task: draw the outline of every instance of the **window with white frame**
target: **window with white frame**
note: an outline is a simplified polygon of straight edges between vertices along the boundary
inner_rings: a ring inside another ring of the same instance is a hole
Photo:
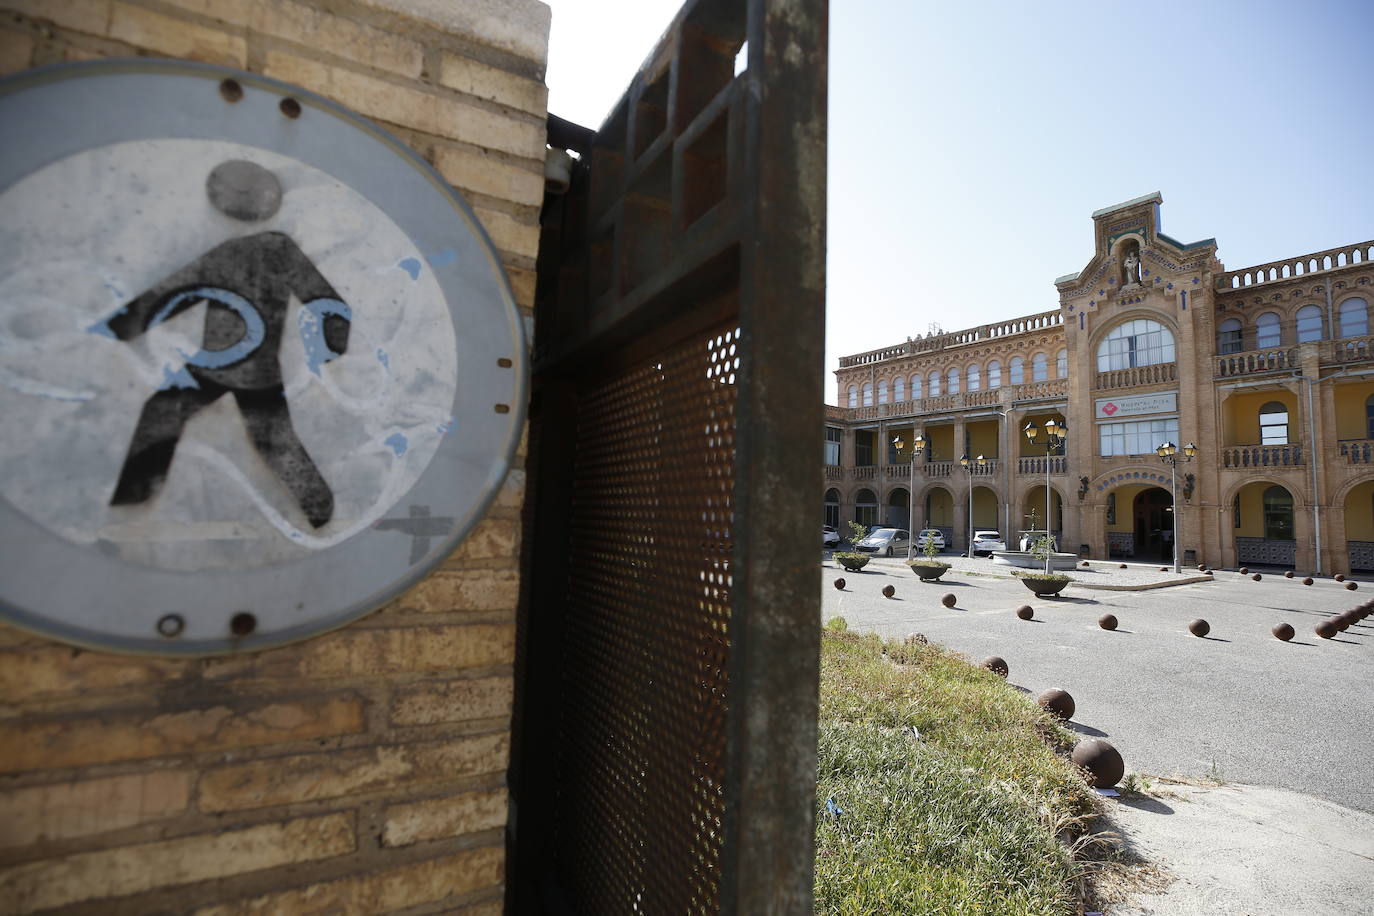
[[[841,453],[842,429],[827,426],[824,456],[824,463],[829,466],[838,466],[841,462]]]
[[[1158,322],[1146,319],[1136,319],[1124,322],[1111,330],[1098,346],[1097,363],[1099,372],[1174,362],[1176,358],[1174,338],[1171,332]]]
[[[1169,417],[1131,422],[1107,423],[1098,425],[1100,452],[1101,457],[1125,456],[1153,454],[1158,446],[1165,442],[1177,442],[1179,435],[1178,417]]]
[[[1047,356],[1043,353],[1038,353],[1033,356],[1032,363],[1032,380],[1038,382],[1048,380]]]
[[[988,364],[988,385],[989,389],[996,389],[1001,387],[1002,381],[1002,367],[1000,361],[994,360]]]
[[[1280,402],[1269,402],[1260,407],[1259,416],[1260,437],[1262,445],[1279,445],[1288,444],[1289,440],[1288,429],[1289,423],[1288,408]]]
[[[1297,311],[1296,316],[1296,338],[1299,343],[1321,340],[1323,336],[1322,331],[1322,309],[1315,305],[1307,305]]]
[[[873,406],[873,388],[871,383],[864,383],[862,390],[863,396],[863,407]]]
[[[1024,361],[1022,357],[1016,356],[1011,359],[1009,365],[1009,370],[1010,384],[1017,385],[1024,383]]]
[[[1056,378],[1065,379],[1068,377],[1068,355],[1066,349],[1061,349],[1056,356]]]
[[[957,394],[960,390],[960,374],[958,369],[952,368],[947,371],[947,380],[948,384],[947,389],[947,394]]]
[[[1276,312],[1268,312],[1259,316],[1256,320],[1256,346],[1261,349],[1281,346],[1281,331],[1280,318]]]
[[[1368,309],[1365,299],[1356,297],[1345,300],[1339,305],[1338,312],[1340,335],[1343,338],[1362,336],[1369,334]]]
[[[934,397],[941,395],[941,374],[937,371],[932,371],[928,377],[928,395]]]
[[[894,380],[893,385],[893,398],[894,402],[900,402],[906,400],[905,391],[905,378],[901,376],[897,376]]]
[[[884,404],[888,403],[888,383],[886,379],[878,381],[878,404]]]
[[[966,376],[967,383],[966,390],[972,392],[980,390],[981,386],[981,367],[977,364],[973,364],[967,367]]]
[[[1218,352],[1223,355],[1241,352],[1243,348],[1242,337],[1242,325],[1239,319],[1232,318],[1224,321],[1218,326]]]

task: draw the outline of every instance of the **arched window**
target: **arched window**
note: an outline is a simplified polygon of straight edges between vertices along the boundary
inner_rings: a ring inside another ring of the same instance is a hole
[[[838,490],[834,488],[829,488],[824,495],[824,520],[823,524],[838,529],[839,523],[839,507],[840,495]]]
[[[854,385],[850,385],[848,388],[848,407],[853,408],[858,406],[858,388]]]
[[[928,377],[928,395],[934,397],[941,395],[941,374],[937,371],[931,371]]]
[[[1044,381],[1048,380],[1047,356],[1043,353],[1037,353],[1033,356],[1032,363],[1032,381]]]
[[[1366,438],[1370,439],[1374,439],[1374,395],[1371,395],[1366,402],[1366,426],[1367,424]]]
[[[901,376],[897,376],[894,380],[893,385],[893,398],[894,402],[900,402],[905,400],[905,378]]]
[[[913,374],[910,379],[911,391],[911,397],[913,400],[922,398],[922,380],[920,374]]]
[[[1317,341],[1322,339],[1322,309],[1315,305],[1307,305],[1297,311],[1296,318],[1296,333],[1298,342]]]
[[[1259,416],[1260,436],[1262,445],[1275,445],[1288,444],[1288,408],[1280,402],[1269,402],[1260,407]]]
[[[1266,539],[1283,540],[1294,540],[1293,509],[1293,500],[1291,494],[1281,486],[1275,485],[1266,489],[1263,494],[1264,527]]]
[[[1268,312],[1259,316],[1256,320],[1256,347],[1261,349],[1281,346],[1281,333],[1280,320],[1278,314],[1274,312]]]
[[[1146,319],[1136,319],[1119,324],[1109,332],[1099,345],[1097,353],[1098,372],[1174,362],[1176,358],[1173,334],[1160,323]]]
[[[861,525],[870,527],[877,524],[877,502],[874,493],[866,488],[856,493],[855,521]]]
[[[1223,355],[1241,352],[1243,348],[1242,339],[1242,325],[1239,319],[1232,318],[1224,321],[1218,326],[1218,352]]]
[[[863,406],[873,406],[873,388],[871,383],[864,383],[862,390],[863,394]]]
[[[1001,387],[1002,383],[1002,367],[1000,361],[994,360],[988,364],[988,385],[989,389],[996,389]]]
[[[1056,356],[1056,378],[1065,379],[1068,377],[1068,355],[1066,349],[1061,349]]]
[[[966,390],[970,392],[981,390],[981,367],[977,364],[973,364],[967,367],[966,374],[967,385]]]
[[[884,404],[888,403],[888,383],[886,379],[878,381],[878,404]]]
[[[947,377],[948,384],[947,389],[947,394],[957,394],[960,390],[960,374],[958,368],[952,368],[948,370]]]
[[[1348,337],[1363,336],[1369,334],[1368,310],[1366,301],[1361,298],[1350,298],[1341,303],[1338,310],[1340,334],[1343,338]]]
[[[1022,357],[1016,356],[1011,359],[1009,365],[1009,378],[1010,384],[1017,385],[1024,384],[1025,380],[1024,367],[1024,361]]]

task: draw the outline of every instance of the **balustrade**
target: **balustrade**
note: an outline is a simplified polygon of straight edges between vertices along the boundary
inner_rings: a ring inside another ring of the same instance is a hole
[[[878,467],[871,464],[867,466],[859,466],[850,468],[850,478],[856,480],[872,480],[877,478]]]
[[[1323,363],[1344,363],[1362,361],[1374,359],[1374,336],[1362,336],[1323,341],[1321,354]]]
[[[1063,313],[1058,309],[1001,322],[909,340],[903,343],[841,358],[839,367],[844,368],[866,365],[913,354],[931,352],[979,343],[987,340],[1046,330],[1063,325]]]
[[[1232,354],[1216,357],[1215,378],[1229,377],[1282,370],[1294,370],[1299,368],[1298,348],[1283,347]]]
[[[1099,390],[1134,387],[1177,381],[1177,362],[1159,364],[1098,372],[1095,378],[1095,388]]]
[[[1067,397],[1068,379],[1056,379],[1047,381],[1029,383],[1015,386],[1015,400],[1030,400],[1061,397]]]
[[[1222,449],[1223,464],[1224,468],[1270,468],[1299,467],[1303,465],[1301,445],[1291,444],[1287,445],[1269,445],[1226,447]]]
[[[918,468],[918,475],[926,477],[932,477],[947,478],[951,476],[955,463],[951,461],[933,461],[925,463],[922,467]]]
[[[1374,240],[1222,273],[1216,277],[1216,288],[1221,291],[1243,288],[1341,268],[1369,261],[1374,255]]]
[[[1046,472],[1046,461],[1049,461],[1049,473],[1053,475],[1066,473],[1067,465],[1067,459],[1063,456],[1037,457],[1024,457],[1017,460],[1017,473],[1026,475],[1037,474],[1043,476]]]
[[[1356,441],[1348,441],[1339,443],[1339,452],[1346,460],[1349,465],[1367,465],[1374,464],[1374,440],[1358,440]]]
[[[824,480],[842,480],[844,475],[844,470],[841,466],[827,465],[824,468]]]

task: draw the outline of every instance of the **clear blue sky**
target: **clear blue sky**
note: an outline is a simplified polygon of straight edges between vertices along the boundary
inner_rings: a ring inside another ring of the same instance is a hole
[[[1058,307],[1053,278],[1082,269],[1092,252],[1091,211],[1155,191],[1163,193],[1163,231],[1185,242],[1214,236],[1230,269],[1374,238],[1374,0],[1213,0],[1153,3],[890,0],[831,0],[826,396],[833,403],[837,358],[923,334],[932,322],[952,330]],[[598,127],[679,6],[678,0],[551,0],[550,111]]]

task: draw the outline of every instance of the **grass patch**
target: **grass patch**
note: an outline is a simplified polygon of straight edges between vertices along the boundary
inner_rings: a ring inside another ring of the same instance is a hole
[[[816,912],[830,914],[1070,914],[1076,912],[1080,868],[1066,839],[1079,833],[1098,808],[1096,797],[1068,761],[1054,752],[1072,747],[1073,735],[998,677],[941,648],[830,630],[823,632],[818,771]]]

